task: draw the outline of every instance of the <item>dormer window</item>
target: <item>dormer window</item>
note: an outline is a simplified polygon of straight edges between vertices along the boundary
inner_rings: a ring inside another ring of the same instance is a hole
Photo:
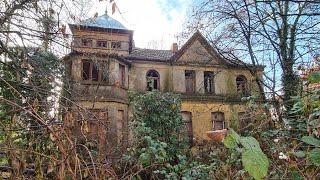
[[[99,40],[97,42],[97,47],[101,47],[106,48],[108,47],[108,42],[107,41]]]
[[[114,49],[121,49],[121,42],[119,41],[114,41],[112,42],[111,43],[111,48]]]
[[[92,47],[92,39],[87,38],[83,38],[82,40],[81,38],[81,45],[87,47]]]

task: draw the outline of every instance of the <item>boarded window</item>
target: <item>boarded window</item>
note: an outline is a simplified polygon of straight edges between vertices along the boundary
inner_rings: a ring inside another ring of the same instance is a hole
[[[239,130],[242,131],[248,130],[251,122],[251,118],[250,113],[244,112],[239,112],[238,114],[239,126]]]
[[[186,70],[185,73],[185,78],[186,92],[189,93],[194,93],[195,91],[195,71],[191,70]]]
[[[159,90],[160,88],[160,76],[158,72],[154,70],[151,70],[147,72],[146,76],[147,86],[147,90],[150,91],[155,90]]]
[[[215,92],[214,81],[214,72],[209,71],[205,71],[204,74],[204,85],[205,93],[213,93]]]
[[[125,114],[124,116],[124,111],[122,110],[118,110],[117,117],[117,123],[116,121],[117,128],[117,139],[118,145],[120,145],[123,139],[123,128],[124,118]]]
[[[224,113],[222,112],[213,112],[212,115],[213,130],[220,130],[225,128],[225,120]]]
[[[119,41],[113,41],[115,42],[111,42],[111,48],[116,49],[121,49],[121,42]]]
[[[246,77],[242,75],[240,75],[236,77],[236,79],[237,93],[238,93],[242,95],[247,95],[249,94],[248,87],[248,83]]]
[[[190,112],[185,111],[181,112],[183,124],[184,125],[182,129],[183,132],[182,133],[187,135],[188,139],[189,145],[192,145],[193,141],[193,135],[192,120],[192,116],[191,112]]]
[[[125,85],[125,66],[121,64],[119,64],[119,78],[120,84],[123,88]]]
[[[82,46],[88,47],[92,47],[92,39],[85,38],[84,37],[81,41]]]
[[[108,46],[108,42],[106,41],[98,40],[97,43],[97,47],[102,47],[107,48]]]

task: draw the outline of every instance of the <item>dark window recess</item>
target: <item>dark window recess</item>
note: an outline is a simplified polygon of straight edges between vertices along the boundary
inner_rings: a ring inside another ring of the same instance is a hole
[[[94,62],[90,60],[83,60],[82,63],[82,80],[95,81],[108,81],[108,67],[106,64]]]
[[[154,70],[149,70],[151,71],[148,71],[146,76],[147,80],[147,90],[150,91],[155,90],[159,90],[160,88],[160,76],[158,72]]]
[[[249,95],[248,84],[246,77],[242,75],[238,75],[240,76],[237,76],[236,80],[237,92],[238,93],[242,95]]]
[[[195,71],[191,70],[186,70],[185,73],[185,78],[186,92],[189,93],[194,93],[195,91]]]
[[[111,48],[116,49],[120,49],[121,47],[121,42],[117,41],[118,42],[111,42]]]
[[[119,64],[119,78],[120,84],[121,86],[125,86],[125,66],[121,64]]]
[[[82,62],[82,79],[85,80],[89,80],[90,78],[90,73],[91,75],[90,71],[91,67],[91,63],[90,61],[86,61],[86,60]]]
[[[98,64],[94,63],[92,63],[92,81],[98,81],[99,79],[99,69]]]
[[[225,122],[224,113],[220,112],[214,112],[213,111],[212,116],[213,130],[220,130],[225,128]]]
[[[244,112],[239,112],[238,114],[238,118],[240,127],[239,127],[240,129],[238,130],[243,131],[247,130],[251,127],[249,127],[251,122],[251,118],[250,113]]]
[[[91,47],[92,45],[92,39],[81,39],[81,42],[82,46]]]
[[[102,67],[103,71],[102,69],[102,76],[101,74],[102,78],[101,76],[102,80],[103,81],[108,82],[109,80],[109,75],[108,66],[105,64],[103,64]]]
[[[107,48],[108,46],[108,42],[106,41],[97,41],[97,47],[103,47]]]
[[[206,71],[204,73],[204,85],[205,93],[213,93],[215,92],[214,81],[214,72]]]
[[[192,146],[193,142],[193,135],[192,120],[192,116],[191,112],[190,112],[185,111],[181,112],[183,124],[184,125],[182,129],[182,133],[185,135],[187,135],[188,141],[190,146]]]

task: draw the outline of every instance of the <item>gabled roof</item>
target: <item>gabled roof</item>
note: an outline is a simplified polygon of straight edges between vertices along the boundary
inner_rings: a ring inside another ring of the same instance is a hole
[[[92,27],[100,28],[115,29],[120,29],[127,30],[127,28],[122,24],[118,21],[107,15],[107,13],[104,14],[100,16],[87,19],[81,22],[79,25],[83,26]]]
[[[165,61],[163,62],[169,61],[173,54],[171,50],[160,50],[150,49],[134,48],[132,51],[126,58],[132,60],[136,60],[153,61]]]
[[[174,62],[178,61],[178,60],[194,42],[198,40],[201,44],[207,51],[211,56],[216,58],[217,61],[223,65],[223,64],[227,64],[226,63],[214,49],[210,44],[200,32],[201,31],[196,31],[192,36],[178,51],[175,55],[171,57],[170,61]]]

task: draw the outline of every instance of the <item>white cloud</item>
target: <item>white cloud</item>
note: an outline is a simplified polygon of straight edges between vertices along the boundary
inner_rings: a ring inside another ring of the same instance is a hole
[[[174,35],[182,31],[182,25],[186,16],[186,12],[191,0],[178,0],[173,3],[172,1],[168,0],[116,0],[116,3],[120,10],[122,14],[117,13],[111,16],[119,21],[123,24],[129,29],[134,30],[134,37],[135,43],[137,47],[148,48],[152,42],[157,42],[158,48],[170,49],[172,43],[177,41]],[[99,12],[99,15],[103,14],[106,8],[109,3],[105,2],[99,2],[97,1],[94,5],[91,13],[92,17],[95,12]],[[111,7],[108,7],[109,15],[111,14]]]

